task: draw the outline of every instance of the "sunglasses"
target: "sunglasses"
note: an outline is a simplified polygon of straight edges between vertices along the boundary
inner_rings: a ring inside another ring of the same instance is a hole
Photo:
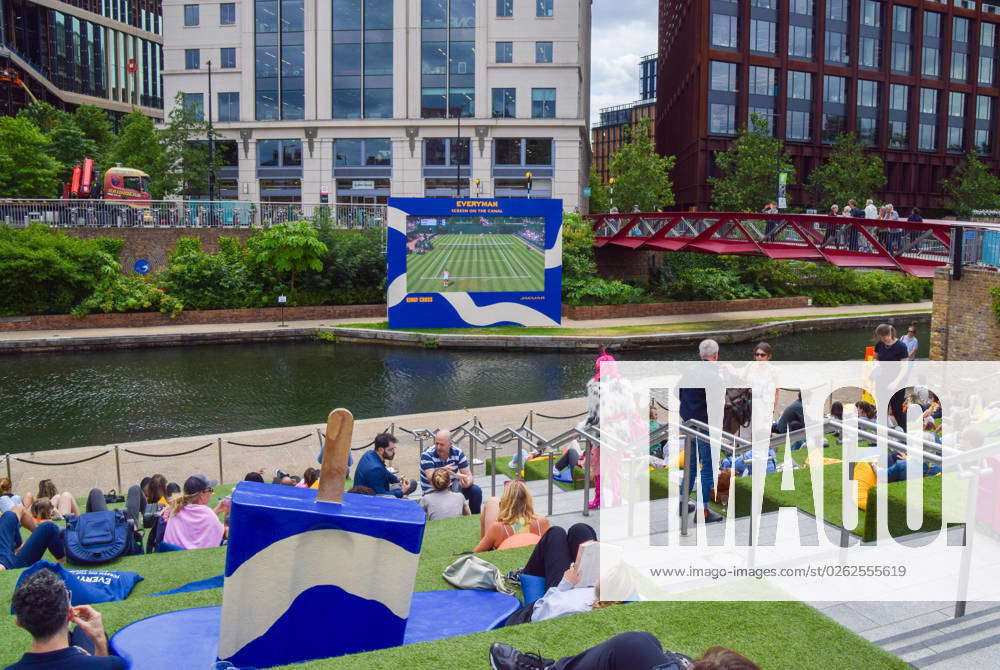
[[[754,357],[761,358],[765,357],[768,355],[766,353],[759,351],[758,351],[754,353]]]

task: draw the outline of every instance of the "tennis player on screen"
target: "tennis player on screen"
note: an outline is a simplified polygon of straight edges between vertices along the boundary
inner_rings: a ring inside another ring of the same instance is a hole
[[[444,268],[443,273],[443,287],[447,288],[449,286],[450,282],[450,274],[448,270]]]

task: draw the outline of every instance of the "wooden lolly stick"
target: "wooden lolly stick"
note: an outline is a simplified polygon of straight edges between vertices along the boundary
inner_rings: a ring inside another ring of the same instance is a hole
[[[316,500],[324,502],[342,503],[346,478],[348,458],[353,431],[354,417],[348,409],[339,408],[332,411],[328,416],[320,478]]]

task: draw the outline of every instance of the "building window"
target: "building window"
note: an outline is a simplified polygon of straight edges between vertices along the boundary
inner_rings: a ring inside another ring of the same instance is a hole
[[[751,0],[751,6],[756,7],[767,9],[777,9],[777,0]]]
[[[822,141],[826,144],[831,144],[835,142],[838,136],[846,130],[846,115],[839,113],[830,113],[824,112],[822,116]]]
[[[788,110],[787,115],[786,139],[794,141],[809,141],[811,138],[811,115],[809,112],[796,110]]]
[[[953,91],[949,93],[949,108],[948,112],[949,116],[958,119],[964,118],[965,112],[965,94],[963,93]]]
[[[200,68],[200,49],[185,49],[185,69],[192,70],[196,70]]]
[[[393,24],[392,1],[386,0],[333,0],[333,83],[332,96],[333,118],[390,118],[392,114],[392,81],[393,55],[392,32]]]
[[[910,33],[912,28],[912,8],[898,5],[893,8],[893,30],[902,33]]]
[[[947,151],[950,153],[962,153],[964,149],[964,128],[960,127],[949,127],[947,137]]]
[[[446,166],[469,165],[470,161],[469,138],[432,138],[424,140],[424,166]],[[452,189],[454,185],[452,181]]]
[[[505,166],[552,166],[552,140],[548,138],[499,138],[494,141],[494,161],[496,165]]]
[[[220,67],[227,69],[236,67],[236,49],[233,47],[225,47],[220,50]]]
[[[934,89],[925,89],[921,89],[920,106],[920,114],[937,114],[937,91]]]
[[[952,21],[952,41],[959,43],[967,43],[969,34],[969,20],[961,17],[955,16]]]
[[[826,7],[826,18],[830,20],[844,21],[844,22],[848,21],[848,15],[847,0],[827,0]]]
[[[992,86],[994,79],[994,60],[992,56],[981,55],[979,58],[978,77],[978,83],[985,85]]]
[[[300,139],[284,139],[282,140],[261,140],[257,142],[258,167],[302,167],[302,144]]]
[[[932,12],[924,12],[924,37],[933,38],[939,38],[941,34],[942,15],[940,13]]]
[[[882,4],[879,0],[862,0],[861,13],[861,24],[863,25],[877,28],[881,26]]]
[[[951,74],[951,81],[964,82],[967,77],[967,54],[962,52],[952,51]]]
[[[813,54],[813,28],[794,25],[789,26],[789,40],[788,44],[789,56],[800,59],[811,59]]]
[[[919,127],[918,136],[918,149],[925,151],[932,151],[936,150],[936,125],[921,123]]]
[[[908,110],[908,86],[899,84],[891,84],[890,88],[889,109],[904,112]]]
[[[513,8],[514,0],[497,0],[496,16],[499,18],[508,18],[513,17]]]
[[[370,139],[337,139],[334,143],[334,167],[391,166],[392,160],[392,153],[391,140],[386,138]]]
[[[516,88],[492,88],[492,118],[516,118]]]
[[[975,147],[978,153],[983,154],[989,154],[991,151],[991,130],[978,128],[975,131]]]
[[[715,91],[732,92],[737,92],[737,67],[735,63],[731,63],[718,61],[711,61],[711,90]]]
[[[866,80],[858,80],[858,91],[857,106],[864,107],[876,108],[878,105],[878,82]]]
[[[891,69],[896,72],[905,73],[909,73],[911,66],[910,60],[911,58],[911,46],[905,43],[893,42],[892,47],[892,52]]]
[[[556,88],[532,88],[531,92],[532,100],[532,118],[555,118],[556,114]]]
[[[220,92],[218,95],[218,121],[223,122],[240,120],[239,100],[239,92]]]
[[[749,107],[749,115],[751,118],[755,116],[759,117],[765,124],[766,129],[765,134],[770,136],[774,136],[774,112],[773,108],[761,107]]]
[[[976,119],[982,121],[990,121],[992,116],[992,99],[988,96],[978,95],[976,99]]]
[[[719,103],[710,103],[710,110],[709,127],[708,132],[711,134],[735,135],[736,131],[735,113],[736,105]]]
[[[183,100],[185,108],[193,113],[196,120],[204,120],[204,112],[203,93],[183,93]]]
[[[536,63],[553,63],[553,42],[536,42],[535,49]]]
[[[846,104],[846,81],[844,77],[836,76],[824,75],[824,102]]]
[[[849,63],[849,55],[847,34],[841,32],[826,30],[825,51],[825,58],[828,63],[845,64]]]
[[[813,13],[813,8],[814,0],[790,0],[789,5],[789,9],[790,13],[795,14],[811,16]]]
[[[787,97],[790,99],[807,100],[811,100],[812,96],[811,87],[811,79],[812,75],[810,73],[790,70],[788,72],[788,86]]]
[[[891,148],[904,149],[908,148],[909,144],[908,133],[908,124],[906,121],[894,120],[889,120],[889,145]]]
[[[862,36],[859,40],[859,66],[871,69],[879,69],[881,65],[881,40],[877,38]]]
[[[426,118],[454,118],[460,116],[470,117],[474,115],[475,95],[475,0],[423,0],[421,48],[422,55],[421,104],[421,117]],[[448,27],[447,33],[439,29]]]
[[[235,3],[220,3],[220,25],[234,25],[236,22],[236,7]]]
[[[195,4],[186,4],[184,7],[184,26],[198,26],[200,21],[199,12],[199,5]]]
[[[924,46],[922,49],[922,75],[929,78],[937,78],[940,73],[940,63],[939,48]]]
[[[304,0],[284,0],[280,3],[272,1],[257,2],[255,6],[255,115],[258,120],[303,119],[305,110],[304,97],[305,68],[304,43]]]
[[[995,46],[996,24],[985,22],[981,22],[981,28],[980,47],[989,47],[991,48]]]
[[[513,53],[512,42],[496,42],[496,63],[512,63],[512,57]]]
[[[553,17],[553,0],[536,0],[536,17]]]
[[[752,51],[761,53],[774,54],[776,51],[776,25],[774,22],[765,20],[751,19],[750,26],[750,37],[751,43],[750,47]]]
[[[737,45],[738,25],[736,16],[721,14],[712,14],[711,41],[711,46],[719,48],[735,48]]]
[[[773,96],[777,96],[776,77],[776,70],[772,68],[760,66],[749,66],[749,93],[752,95]]]

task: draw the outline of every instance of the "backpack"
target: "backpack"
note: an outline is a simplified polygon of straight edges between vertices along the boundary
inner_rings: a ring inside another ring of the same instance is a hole
[[[749,426],[751,421],[752,405],[751,388],[731,388],[726,390],[723,420],[723,430],[734,434],[739,432],[739,428]]]
[[[134,522],[129,519],[123,510],[89,512],[78,516],[68,515],[66,519],[66,528],[63,535],[64,548],[67,559],[71,564],[86,565],[102,564],[123,556],[142,552],[141,537],[134,527]]]

